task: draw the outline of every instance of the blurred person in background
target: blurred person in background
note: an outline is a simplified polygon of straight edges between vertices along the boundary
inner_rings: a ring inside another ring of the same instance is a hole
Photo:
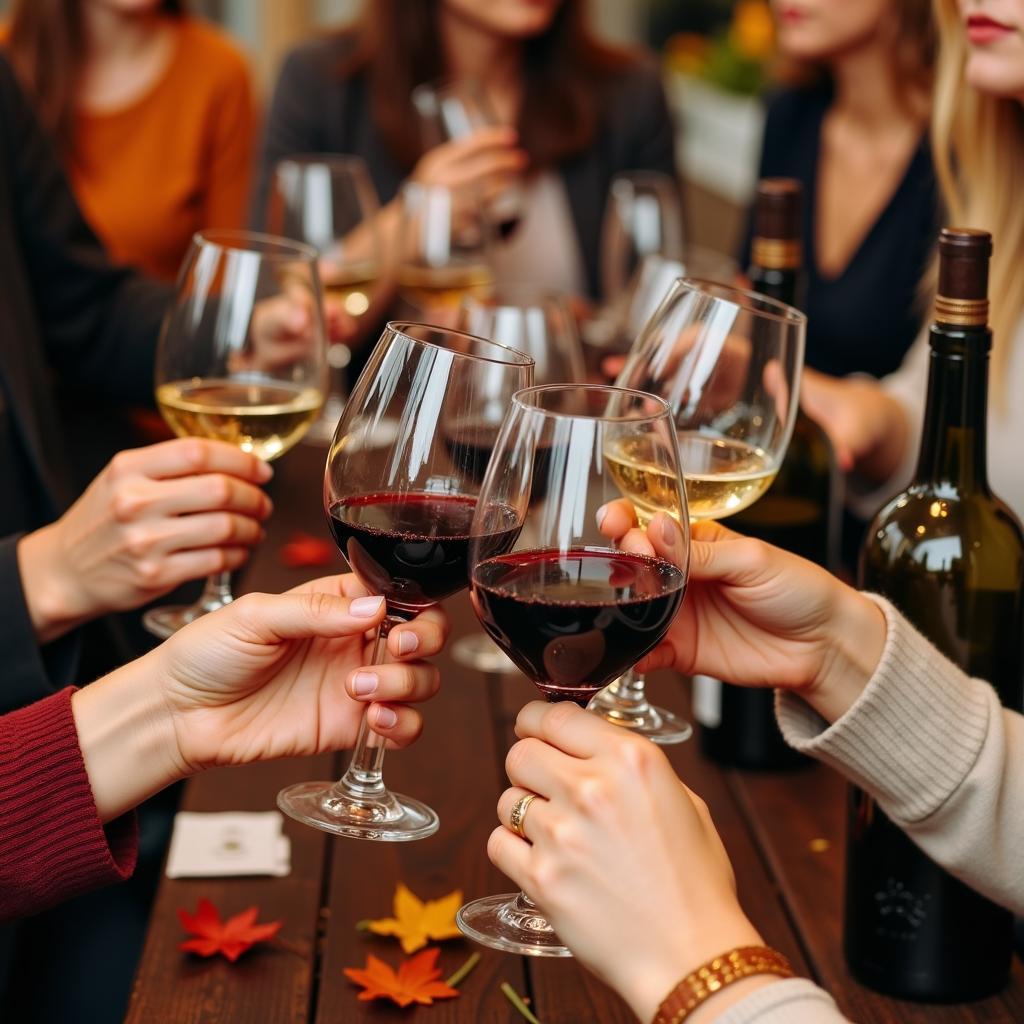
[[[200,229],[242,227],[253,152],[255,119],[249,69],[244,55],[221,31],[186,12],[183,0],[13,0],[5,42],[13,64],[43,123],[54,135],[79,205],[114,261],[131,265],[158,279],[173,281],[193,234]]]
[[[923,310],[918,291],[941,222],[927,137],[935,43],[930,0],[772,0],[784,88],[769,101],[758,177],[792,177],[802,182],[804,196],[803,245],[806,291],[803,307],[808,316],[806,364],[828,374],[866,373],[878,377],[896,369],[917,334]],[[740,265],[750,266],[750,225]]]
[[[1024,213],[1019,193],[1024,154],[1024,0],[935,0],[939,45],[932,129],[933,156],[949,223],[992,232],[994,243],[989,280],[993,337],[988,425],[989,480],[993,489],[1019,517],[1024,518],[1024,466],[1018,449],[1024,434],[1024,407],[1017,398],[1024,386]],[[870,514],[908,480],[917,456],[924,412],[930,346],[926,332],[920,335],[899,369],[880,384],[861,378],[837,380],[809,372],[805,374],[801,403],[828,431],[842,465],[854,469],[860,502]]]
[[[270,174],[276,161],[293,153],[345,153],[364,158],[384,206],[380,219],[385,251],[394,251],[400,216],[396,195],[406,179],[429,185],[470,186],[486,199],[517,182],[524,190],[524,216],[496,257],[496,272],[500,281],[535,283],[557,292],[598,296],[600,229],[609,182],[618,171],[645,169],[675,175],[674,133],[657,67],[646,56],[600,43],[588,30],[586,0],[374,0],[357,26],[303,44],[288,57],[279,76],[266,125],[252,214],[255,223],[262,223]],[[423,151],[421,126],[410,94],[416,86],[440,79],[473,82],[483,89],[501,124]]]

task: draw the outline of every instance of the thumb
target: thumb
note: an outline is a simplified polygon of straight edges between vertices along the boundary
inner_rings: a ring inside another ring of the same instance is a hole
[[[298,640],[319,637],[330,638],[359,635],[379,624],[385,615],[384,597],[372,596],[349,599],[322,592],[288,592],[280,595],[254,594],[246,595],[229,605],[224,611],[243,638],[268,645],[286,640]]]

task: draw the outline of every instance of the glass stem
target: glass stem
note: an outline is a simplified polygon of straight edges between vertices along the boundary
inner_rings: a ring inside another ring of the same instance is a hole
[[[334,788],[337,794],[353,798],[378,799],[386,794],[382,773],[382,767],[385,751],[385,739],[371,731],[367,718],[368,704],[362,716],[356,744],[351,760],[343,777]],[[371,665],[384,664],[387,650],[387,639],[393,627],[403,624],[404,619],[387,615],[380,625],[373,649]]]
[[[608,691],[615,699],[618,704],[636,707],[646,704],[645,685],[644,675],[636,673],[633,669],[630,669],[609,685]]]
[[[233,595],[231,589],[231,571],[212,574],[205,582],[204,588],[197,603],[204,612],[213,611],[233,601]]]

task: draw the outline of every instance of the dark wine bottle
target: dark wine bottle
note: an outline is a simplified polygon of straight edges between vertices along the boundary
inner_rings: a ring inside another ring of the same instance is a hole
[[[780,471],[768,492],[755,504],[729,519],[728,526],[740,532],[766,541],[833,569],[838,559],[841,506],[841,481],[829,438],[817,424],[800,412]],[[774,690],[743,688],[700,677],[696,678],[695,716],[700,724],[701,751],[720,763],[752,770],[772,770],[799,766],[808,760],[784,743],[774,715]],[[757,185],[749,278],[755,291],[799,309],[803,301],[802,245],[801,240],[802,188],[799,180],[767,177]]]
[[[930,337],[931,350],[926,412],[918,465],[912,485],[882,508],[872,523],[859,561],[862,587],[886,595],[939,650],[970,674],[993,683],[1004,705],[1021,711],[1024,670],[1024,532],[1013,514],[989,489],[986,464],[987,374],[991,335],[987,325],[987,276],[992,237],[985,232],[946,228],[940,235],[938,294]],[[851,972],[865,985],[898,997],[928,1001],[962,1001],[983,997],[999,990],[1007,981],[1012,949],[1012,915],[943,871],[891,822],[870,797],[854,788],[851,793],[847,846],[844,946]]]

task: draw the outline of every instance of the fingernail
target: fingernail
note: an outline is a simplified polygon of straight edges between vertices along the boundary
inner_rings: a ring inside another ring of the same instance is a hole
[[[378,689],[379,679],[375,673],[369,672],[358,672],[353,678],[353,691],[356,696],[366,696],[373,693]]]
[[[259,475],[261,481],[266,482],[270,480],[274,474],[272,467],[267,462],[260,462]]]
[[[412,630],[407,631],[403,631],[399,634],[398,643],[400,655],[405,655],[414,652],[419,646],[419,638]]]
[[[670,517],[666,515],[662,524],[662,534],[665,545],[670,547],[674,544],[676,537],[676,529],[674,521]]]
[[[369,596],[355,599],[350,604],[350,613],[357,617],[372,617],[379,612],[384,602],[384,598],[380,596]]]
[[[600,530],[608,511],[608,505],[606,504],[600,507],[596,512],[596,520],[599,530]]]
[[[377,727],[387,729],[393,728],[397,724],[398,718],[397,713],[390,708],[382,706],[377,708],[376,721]]]

